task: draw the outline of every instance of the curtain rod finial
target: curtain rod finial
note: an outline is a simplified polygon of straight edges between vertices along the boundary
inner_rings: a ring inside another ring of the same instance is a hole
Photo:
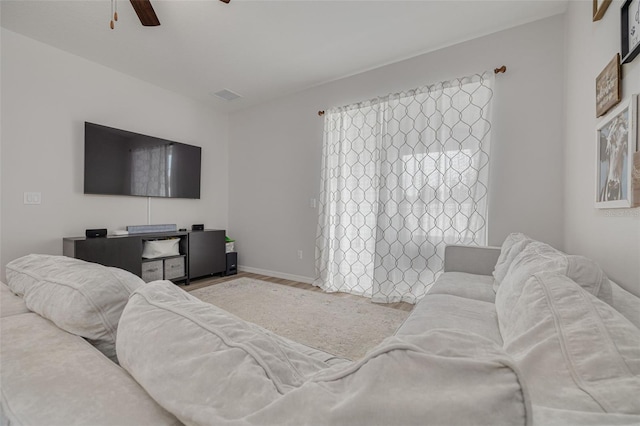
[[[323,116],[325,113],[325,111],[321,110],[322,111],[318,111],[318,116]]]
[[[496,68],[494,69],[494,73],[496,74],[501,73],[505,73],[507,69],[505,65],[500,66],[502,67]]]

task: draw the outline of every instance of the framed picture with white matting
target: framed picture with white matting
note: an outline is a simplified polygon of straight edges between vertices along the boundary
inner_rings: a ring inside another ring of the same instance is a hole
[[[596,208],[631,208],[632,193],[631,184],[631,175],[633,154],[636,150],[637,138],[636,122],[637,100],[637,95],[632,95],[629,101],[619,106],[597,126],[596,155]]]

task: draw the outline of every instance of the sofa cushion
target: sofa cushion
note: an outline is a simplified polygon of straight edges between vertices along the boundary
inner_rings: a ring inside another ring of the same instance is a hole
[[[532,417],[528,394],[512,360],[494,343],[478,335],[461,330],[433,330],[418,336],[390,337],[368,353],[364,358],[348,367],[335,367],[319,372],[302,386],[285,395],[264,409],[249,416],[252,424],[369,425],[459,425],[472,423],[478,425],[508,425],[529,424]],[[283,421],[297,405],[304,408],[294,410],[290,419]]]
[[[495,300],[500,301],[505,293],[513,293],[511,297],[503,297],[511,301],[511,305],[496,303],[497,313],[505,349],[516,361],[528,385],[533,403],[545,407],[569,410],[631,414],[640,414],[640,331],[613,308],[586,291],[564,275],[551,273],[540,273],[532,276],[521,285],[512,285],[505,279],[499,289]]]
[[[274,339],[278,340],[292,350],[320,361],[330,366],[337,365],[343,365],[351,362],[351,360],[339,357],[319,349],[312,347],[306,345],[276,334],[266,329],[260,327],[256,325],[263,332]]]
[[[446,272],[441,275],[431,287],[428,292],[429,295],[438,294],[448,294],[461,297],[488,302],[493,303],[495,300],[495,293],[493,289],[493,277],[484,275],[479,275],[460,272]]]
[[[479,335],[501,345],[502,341],[498,324],[496,311],[493,303],[445,294],[427,294],[420,302],[416,304],[411,314],[397,331],[396,336],[415,336],[424,334],[434,329],[465,330]]]
[[[495,292],[507,273],[511,264],[517,255],[533,240],[521,233],[512,233],[506,237],[501,247],[501,250],[493,273],[494,279],[493,287]]]
[[[541,272],[555,272],[565,275],[592,294],[604,298],[606,303],[610,303],[610,285],[608,279],[600,267],[592,260],[582,256],[574,255],[568,255],[544,243],[532,241],[513,259],[502,282],[514,286],[519,286],[533,274]]]
[[[256,409],[264,407],[280,394],[301,385],[311,375],[330,365],[289,345],[284,340],[213,305],[203,302],[167,281],[154,281],[134,292],[122,315],[118,331],[117,349],[119,361],[153,397],[184,421],[188,420],[180,414],[183,405],[191,403],[191,397],[198,394],[205,395],[210,405],[209,410],[219,411],[233,418],[244,405],[229,402],[247,399],[251,393],[252,404]],[[195,378],[206,374],[206,378],[195,380],[184,380],[184,376]],[[181,360],[174,368],[169,367],[175,359]]]
[[[126,271],[67,257],[31,254],[12,261],[5,267],[9,286],[15,294],[23,295],[27,308],[52,321],[59,327],[69,332],[86,338],[108,357],[116,361],[115,346],[117,326],[121,314],[131,292],[145,283],[140,278]]]
[[[195,425],[241,424],[250,425],[291,425],[310,424],[353,425],[424,424],[426,417],[431,424],[460,424],[473,419],[476,424],[506,425],[527,424],[531,416],[527,394],[509,358],[498,346],[487,339],[464,331],[435,330],[418,336],[390,337],[360,360],[330,367],[322,362],[295,351],[284,342],[216,307],[198,300],[167,282],[159,281],[138,289],[132,296],[124,311],[119,325],[117,346],[120,362],[156,400],[186,424]]]
[[[613,413],[591,412],[552,408],[540,406],[532,404],[533,420],[532,425],[557,426],[640,426],[640,415]]]
[[[25,313],[30,312],[26,306],[23,299],[13,294],[7,285],[1,282],[0,283],[0,318],[3,317]]]
[[[610,305],[619,312],[640,329],[640,297],[637,296],[629,292],[614,282],[609,279],[609,285],[607,289],[610,293]],[[602,300],[606,301],[607,299],[600,296],[600,294],[597,296]]]
[[[3,318],[0,322],[0,357],[2,361],[0,425],[178,425],[177,419],[162,408],[139,386],[127,372],[109,360],[83,338],[63,331],[47,320],[34,313],[27,313]]]
[[[611,284],[610,281],[598,264],[591,259],[578,255],[566,255],[567,261],[567,267],[566,276],[577,283],[584,289],[606,303],[610,305],[612,304]]]

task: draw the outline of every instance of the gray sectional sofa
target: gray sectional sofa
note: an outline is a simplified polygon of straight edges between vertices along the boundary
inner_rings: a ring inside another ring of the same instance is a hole
[[[57,256],[29,255],[7,264],[7,285],[0,284],[1,425],[168,425],[173,424],[214,425],[518,425],[640,425],[640,299],[613,283],[592,260],[568,255],[518,233],[508,236],[501,248],[450,246],[446,250],[445,271],[397,332],[358,360],[345,360],[283,338],[196,299],[168,281],[143,284],[137,277],[116,269]]]

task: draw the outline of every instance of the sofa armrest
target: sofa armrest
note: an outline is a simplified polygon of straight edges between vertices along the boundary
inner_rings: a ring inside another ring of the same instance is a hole
[[[444,272],[462,272],[481,275],[491,275],[494,269],[501,250],[500,247],[453,245],[445,246]]]

